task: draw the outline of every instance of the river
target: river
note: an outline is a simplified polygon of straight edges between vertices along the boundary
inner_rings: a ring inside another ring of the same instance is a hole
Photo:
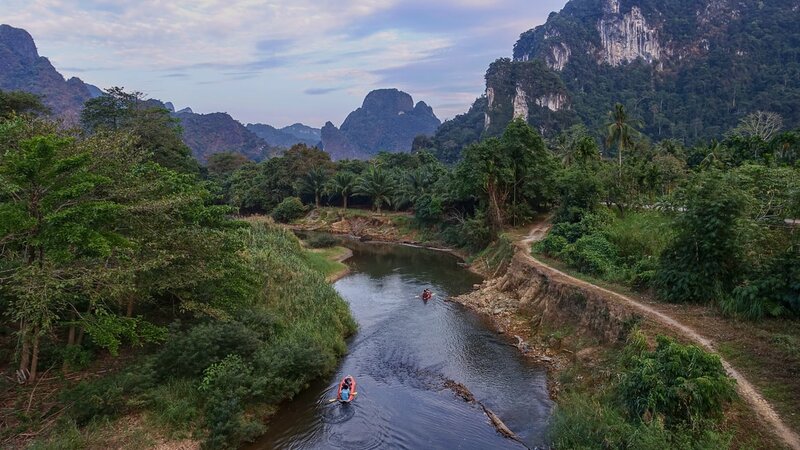
[[[468,292],[480,278],[458,266],[456,257],[445,253],[399,246],[349,243],[355,255],[347,261],[353,272],[335,284],[335,288],[349,303],[360,330],[349,342],[349,353],[342,361],[336,375],[317,383],[283,406],[270,422],[267,434],[249,448],[256,449],[364,449],[387,448],[429,449],[484,449],[525,448],[519,443],[501,436],[478,405],[467,403],[444,386],[445,380],[453,380],[466,386],[478,400],[497,414],[530,448],[543,447],[552,404],[547,392],[545,368],[524,358],[483,320],[457,304],[444,301],[449,297]],[[353,375],[357,381],[358,396],[352,404],[329,403],[335,395],[335,384],[346,375]],[[427,304],[417,296],[427,287],[437,294]]]

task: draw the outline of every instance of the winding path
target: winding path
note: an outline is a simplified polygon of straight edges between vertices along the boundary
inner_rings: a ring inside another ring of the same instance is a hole
[[[717,352],[713,341],[705,337],[695,330],[672,317],[640,301],[573,277],[533,257],[530,251],[531,244],[544,238],[550,227],[549,222],[541,222],[534,225],[528,235],[517,241],[518,249],[531,262],[554,277],[578,286],[606,294],[610,298],[622,303],[646,317],[682,335],[706,349],[720,356],[721,361],[729,376],[736,380],[738,393],[763,420],[771,427],[775,434],[781,438],[788,447],[796,450],[800,450],[800,436],[787,426],[772,406],[745,377]]]

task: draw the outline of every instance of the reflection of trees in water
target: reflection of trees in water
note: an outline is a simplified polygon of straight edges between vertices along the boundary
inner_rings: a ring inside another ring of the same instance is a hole
[[[354,251],[354,257],[347,262],[357,271],[368,275],[375,280],[391,274],[396,274],[422,281],[424,285],[429,280],[436,280],[436,284],[446,291],[447,295],[456,295],[462,293],[471,288],[472,284],[480,282],[480,277],[458,266],[459,259],[447,253],[397,245],[374,244],[355,242],[345,244]]]

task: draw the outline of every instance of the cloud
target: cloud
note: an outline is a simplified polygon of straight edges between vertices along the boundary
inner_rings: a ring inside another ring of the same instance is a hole
[[[305,90],[304,92],[306,95],[310,95],[314,96],[318,95],[322,95],[343,90],[346,88],[338,87],[332,88],[310,88]]]
[[[314,107],[305,106],[306,114],[327,114],[331,120],[342,117],[360,103],[360,97],[377,87],[399,87],[434,106],[445,117],[461,112],[483,91],[483,75],[489,63],[498,57],[509,56],[514,42],[520,33],[544,21],[550,11],[562,7],[566,0],[387,0],[170,0],[3,0],[0,4],[0,15],[6,23],[27,29],[34,37],[42,54],[49,57],[56,67],[101,85],[122,85],[167,96],[180,103],[254,115],[244,120],[264,120],[262,115],[279,117],[291,122],[304,121],[303,112],[291,102],[308,95],[317,96]],[[286,109],[298,116],[283,117]],[[215,85],[213,91],[200,86]]]

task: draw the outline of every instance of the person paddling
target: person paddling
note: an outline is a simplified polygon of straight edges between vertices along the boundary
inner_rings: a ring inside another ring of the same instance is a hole
[[[425,289],[422,294],[422,299],[425,301],[427,301],[431,299],[433,295],[433,293],[429,290],[431,289]]]

